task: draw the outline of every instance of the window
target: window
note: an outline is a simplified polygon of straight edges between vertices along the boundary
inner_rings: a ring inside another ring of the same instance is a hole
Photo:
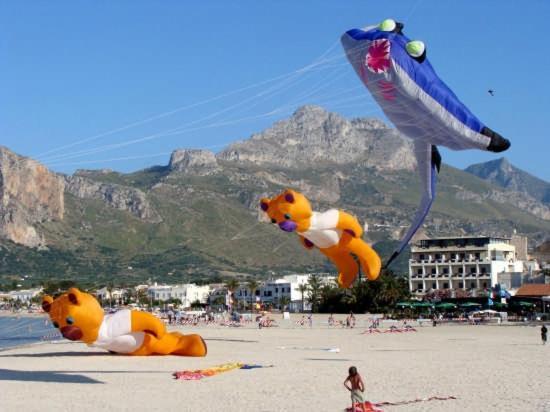
[[[436,268],[432,268],[431,270],[431,274],[436,274]]]
[[[458,268],[458,272],[459,274],[463,274],[463,268]]]
[[[487,269],[483,267],[482,269],[481,267],[481,273],[484,274],[486,273]]]
[[[425,259],[425,255],[424,254],[420,254],[419,257],[420,261],[423,261]]]
[[[459,282],[459,288],[463,288],[464,286],[463,282]]]
[[[478,260],[480,259],[480,253],[475,253],[475,259]]]
[[[484,282],[483,284],[483,288],[487,288],[487,282]]]
[[[417,272],[418,275],[422,275],[423,272],[422,269],[418,269]]]
[[[475,267],[471,267],[470,269],[470,273],[475,273]]]
[[[275,293],[278,293],[278,288],[275,288]]]
[[[449,288],[449,284],[448,283],[444,283],[443,285],[443,289],[448,289]]]
[[[449,273],[449,269],[447,268],[443,268],[443,274],[448,274]]]
[[[432,284],[432,289],[436,289],[436,284],[434,281]]]

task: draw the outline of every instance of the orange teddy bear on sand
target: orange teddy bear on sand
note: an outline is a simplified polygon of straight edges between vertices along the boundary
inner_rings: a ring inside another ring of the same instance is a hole
[[[83,292],[76,288],[71,288],[68,292],[54,299],[50,296],[44,296],[42,303],[43,310],[48,313],[54,325],[66,339],[84,342],[91,346],[98,347],[117,353],[131,355],[159,355],[206,356],[207,348],[203,339],[198,335],[183,335],[177,332],[167,332],[163,322],[150,313],[125,309],[106,315],[96,299],[91,295]]]
[[[261,208],[271,219],[272,223],[276,224],[284,231],[297,233],[302,243],[307,249],[312,249],[315,245],[326,256],[335,263],[339,271],[338,282],[341,287],[349,288],[357,276],[359,268],[352,254],[357,257],[364,272],[370,281],[378,278],[381,267],[381,261],[377,253],[366,243],[361,238],[363,231],[356,218],[340,210],[332,209],[322,213],[312,211],[310,203],[304,195],[295,191],[287,190],[272,199],[264,198],[260,201]]]

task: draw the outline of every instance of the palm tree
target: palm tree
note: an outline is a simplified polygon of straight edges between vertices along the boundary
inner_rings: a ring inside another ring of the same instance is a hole
[[[109,308],[113,307],[112,306],[112,294],[114,287],[112,283],[109,283],[106,287],[106,289],[109,295]]]
[[[290,304],[290,298],[287,296],[282,296],[279,300],[280,309],[284,310],[286,306]]]
[[[306,284],[299,284],[297,289],[301,294],[302,310],[302,314],[304,311],[304,294],[309,290],[309,286]]]
[[[240,284],[238,280],[235,278],[230,278],[225,284],[225,286],[228,290],[230,294],[230,303],[233,308],[234,302],[234,293],[237,288],[239,288]]]
[[[308,299],[312,306],[312,312],[317,312],[318,308],[321,298],[321,290],[322,286],[321,281],[318,275],[312,274],[309,279],[307,285],[310,292]]]
[[[255,299],[256,291],[259,285],[259,283],[255,280],[252,279],[247,282],[247,286],[249,291],[250,291],[250,295],[252,310],[253,313],[254,311],[254,303],[253,299]]]

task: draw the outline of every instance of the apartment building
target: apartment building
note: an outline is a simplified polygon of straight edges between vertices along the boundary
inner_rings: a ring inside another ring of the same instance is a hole
[[[516,250],[510,238],[479,236],[481,237],[451,237],[419,240],[412,245],[409,263],[409,283],[410,291],[417,294],[423,294],[431,290],[444,289],[486,289],[502,281],[506,282],[514,274],[521,274],[523,270],[523,262],[517,259]]]

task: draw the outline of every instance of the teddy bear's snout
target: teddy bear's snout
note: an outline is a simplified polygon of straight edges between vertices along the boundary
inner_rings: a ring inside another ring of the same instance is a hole
[[[292,232],[296,230],[297,226],[298,225],[294,222],[290,220],[286,220],[278,224],[281,230],[288,232]]]
[[[83,334],[80,328],[76,326],[68,325],[63,327],[60,330],[64,338],[75,341],[81,339],[83,335]]]

